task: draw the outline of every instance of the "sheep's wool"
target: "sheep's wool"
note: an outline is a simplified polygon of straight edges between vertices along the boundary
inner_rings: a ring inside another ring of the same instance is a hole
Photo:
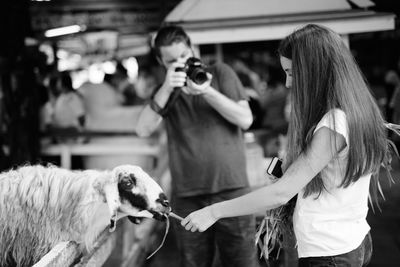
[[[38,166],[26,166],[0,174],[0,266],[30,266],[35,263],[58,243],[64,241],[74,241],[90,250],[97,236],[108,224],[110,220],[110,213],[103,190],[105,184],[115,183],[115,173],[110,171],[71,171],[52,166],[48,167]],[[118,193],[117,185],[114,190]],[[118,204],[119,200],[114,202]]]

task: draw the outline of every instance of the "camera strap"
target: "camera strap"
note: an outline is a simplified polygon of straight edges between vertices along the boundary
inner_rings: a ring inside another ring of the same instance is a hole
[[[174,90],[170,96],[170,97],[164,109],[165,109],[165,113],[169,113],[168,112],[172,107],[177,100],[179,96],[180,96],[182,92],[181,88],[174,88]]]
[[[180,95],[182,92],[183,91],[179,88],[175,88],[173,92],[171,94],[164,108],[159,107],[155,101],[153,99],[155,92],[153,95],[150,102],[150,107],[161,116],[163,116],[163,117],[167,115],[169,111],[177,100]]]

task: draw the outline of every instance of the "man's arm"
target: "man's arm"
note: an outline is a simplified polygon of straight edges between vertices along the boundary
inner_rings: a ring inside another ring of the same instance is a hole
[[[249,128],[253,121],[252,113],[248,103],[246,100],[240,100],[236,102],[218,91],[209,84],[211,84],[212,76],[208,72],[209,81],[201,85],[195,83],[188,79],[187,83],[188,85],[187,89],[192,95],[201,94],[208,103],[219,113],[227,120],[245,130]]]
[[[144,137],[148,136],[155,131],[161,122],[162,118],[158,112],[162,110],[166,105],[175,87],[182,87],[186,80],[186,74],[182,72],[175,72],[176,67],[182,67],[183,63],[173,63],[167,71],[164,83],[163,84],[152,98],[151,102],[145,106],[140,114],[136,124],[136,131],[139,136]]]
[[[249,128],[253,121],[253,117],[248,102],[245,100],[241,100],[237,102],[234,101],[219,92],[212,87],[210,87],[203,95],[204,99],[218,112],[226,119],[230,122],[238,126],[244,130]]]
[[[157,128],[161,122],[162,121],[162,117],[157,113],[153,110],[151,108],[149,104],[144,107],[144,108],[141,112],[138,118],[136,125],[136,131],[139,137],[146,137],[151,135]]]

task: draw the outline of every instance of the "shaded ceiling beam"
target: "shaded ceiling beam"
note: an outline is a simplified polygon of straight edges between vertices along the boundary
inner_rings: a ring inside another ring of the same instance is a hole
[[[116,1],[106,0],[70,0],[66,1],[39,1],[41,2],[32,1],[30,5],[30,9],[35,12],[52,11],[65,11],[69,12],[86,10],[84,11],[93,11],[115,9],[139,9],[137,10],[146,9],[156,9],[171,8],[175,6],[179,1],[164,1],[160,0],[136,1],[122,1],[114,0]]]

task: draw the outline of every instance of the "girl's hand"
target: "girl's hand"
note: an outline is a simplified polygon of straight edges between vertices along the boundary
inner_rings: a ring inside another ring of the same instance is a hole
[[[209,206],[191,213],[183,220],[182,220],[181,224],[186,230],[194,232],[197,231],[202,232],[206,230],[218,220],[213,214],[211,206]]]

